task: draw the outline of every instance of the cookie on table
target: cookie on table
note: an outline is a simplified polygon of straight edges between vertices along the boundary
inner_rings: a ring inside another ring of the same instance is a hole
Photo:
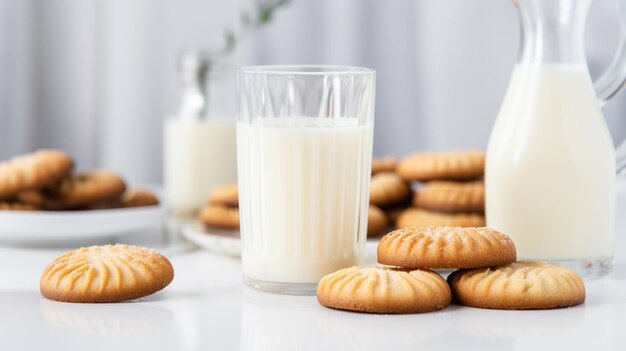
[[[436,180],[470,180],[479,178],[484,175],[485,161],[485,157],[484,152],[475,150],[469,151],[441,152],[430,152],[418,153],[407,157],[399,162],[396,171],[401,177],[407,180],[427,181]]]
[[[511,239],[505,234],[486,227],[474,228],[446,227],[434,227],[411,227],[396,230],[384,236],[378,244],[377,253],[378,262],[387,265],[413,269],[418,268],[440,269],[447,268],[472,268],[498,266],[513,263],[516,259],[516,249]]]
[[[435,211],[456,212],[484,212],[485,204],[485,196],[484,185],[483,181],[463,182],[439,181],[434,181],[426,184],[414,195],[412,205]]]
[[[199,219],[204,225],[223,228],[232,229],[238,229],[240,225],[240,221],[239,210],[238,208],[216,205],[212,205],[204,208],[200,211],[199,215]]]
[[[396,222],[396,227],[401,228],[408,227],[439,226],[468,227],[483,227],[486,223],[484,215],[476,213],[448,213],[436,212],[424,209],[412,207],[405,210],[401,213]]]
[[[395,204],[405,201],[411,196],[411,190],[408,184],[400,177],[397,174],[389,172],[384,172],[373,175],[371,179],[370,192],[370,203],[379,206],[383,206]]]
[[[455,301],[460,304],[473,307],[493,309],[547,309],[567,307],[582,304],[585,300],[585,287],[581,278],[574,272],[568,269],[541,262],[525,261],[520,261],[501,267],[473,269],[464,269],[452,273],[448,279]]]
[[[375,174],[383,172],[394,172],[398,162],[397,158],[389,156],[382,158],[372,158],[372,174]]]
[[[112,245],[84,247],[67,253],[55,259],[44,270],[40,279],[40,293],[47,299],[66,302],[87,303],[109,303],[136,299],[150,295],[164,288],[173,280],[174,270],[168,259],[154,250],[140,247],[116,244]]]
[[[445,280],[437,273],[427,270],[418,270],[410,271],[385,267],[359,267],[355,266],[331,273],[322,278],[318,284],[317,291],[317,300],[323,306],[336,309],[375,313],[420,313],[441,310],[451,303],[451,292]]]
[[[36,211],[41,209],[38,206],[22,203],[15,201],[0,201],[0,210],[7,211]]]
[[[238,187],[236,183],[233,183],[218,187],[212,191],[207,200],[208,205],[218,205],[234,207],[238,207],[239,202],[238,199]]]
[[[146,189],[138,188],[130,188],[124,192],[120,200],[120,206],[123,208],[142,207],[151,206],[155,206],[159,204],[159,200],[157,196],[152,192]]]
[[[61,151],[55,150],[40,150],[33,153],[21,156],[15,157],[7,161],[0,163],[0,199],[5,199],[13,197],[20,192],[45,187],[58,181],[70,173],[74,164],[70,156]]]
[[[374,236],[379,234],[385,230],[389,225],[389,221],[386,214],[381,209],[374,205],[370,205],[368,211],[368,217],[367,236]]]

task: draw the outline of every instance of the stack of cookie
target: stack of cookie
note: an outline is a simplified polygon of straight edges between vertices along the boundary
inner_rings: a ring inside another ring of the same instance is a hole
[[[232,183],[216,188],[208,197],[206,206],[200,212],[198,218],[200,222],[207,226],[229,229],[238,229],[240,224],[238,204],[238,188],[236,183]]]
[[[389,170],[393,165],[393,159],[385,159],[380,162],[386,162],[388,168],[381,170],[378,166],[378,160],[373,161],[372,174],[370,188],[370,205],[368,215],[368,226],[367,231],[368,237],[375,236],[381,234],[396,220],[399,213],[407,207],[410,203],[412,195],[412,191],[409,184],[394,172]]]
[[[138,189],[127,189],[126,184],[120,176],[113,172],[101,170],[76,173],[72,172],[74,165],[72,158],[64,152],[56,150],[42,150],[29,154],[16,157],[0,163],[0,210],[81,210],[136,207],[158,205],[158,198],[148,190]]]
[[[418,191],[414,194],[411,207],[403,211],[399,216],[396,222],[396,228],[415,226],[427,226],[432,225],[441,226],[478,227],[485,225],[484,208],[485,204],[484,185],[481,179],[484,173],[485,157],[483,151],[460,151],[458,152],[418,153],[410,156],[399,162],[396,168],[397,174],[406,181],[417,182]]]
[[[435,227],[411,227],[393,231],[382,238],[377,249],[378,262],[392,267],[353,267],[337,271],[322,278],[318,284],[317,297],[320,304],[330,308],[377,313],[419,313],[443,309],[453,300],[460,304],[474,307],[497,309],[542,309],[574,306],[583,303],[585,298],[584,284],[578,275],[570,270],[539,262],[524,261],[516,262],[516,249],[511,239],[504,234],[489,228]],[[446,280],[431,269],[458,269]]]

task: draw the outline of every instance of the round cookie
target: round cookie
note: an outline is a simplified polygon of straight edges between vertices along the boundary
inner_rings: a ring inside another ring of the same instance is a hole
[[[454,272],[447,278],[456,302],[467,306],[494,309],[548,309],[574,306],[585,302],[585,287],[581,278],[573,271],[560,267],[541,262],[521,261],[500,267],[473,269],[465,269]]]
[[[389,172],[385,172],[383,173],[379,173],[371,177],[370,194],[370,203],[379,206],[383,206],[396,204],[408,199],[411,195],[411,190],[408,184],[401,178],[397,174]]]
[[[398,162],[397,158],[389,156],[382,158],[374,158],[372,161],[372,174],[375,174],[383,172],[394,172]]]
[[[443,268],[472,268],[498,266],[516,262],[516,249],[511,239],[503,233],[486,227],[476,228],[444,227],[410,227],[396,230],[384,236],[378,244],[377,253],[378,262],[387,265],[413,269],[418,268],[438,269]]]
[[[0,201],[0,210],[7,211],[32,211],[41,210],[38,206],[22,203],[14,201]]]
[[[401,177],[407,180],[427,181],[434,180],[470,180],[478,178],[484,174],[485,160],[484,152],[475,150],[469,151],[446,152],[428,153],[418,153],[407,157],[399,162],[396,171]]]
[[[53,260],[44,270],[40,279],[40,292],[47,299],[66,302],[93,303],[104,303],[117,302],[135,299],[150,295],[166,287],[173,279],[174,273],[172,265],[166,257],[151,249],[117,244],[113,245],[84,247],[67,253]]]
[[[400,214],[396,222],[397,228],[412,227],[435,226],[470,227],[483,227],[486,223],[484,215],[473,213],[447,213],[435,212],[419,208],[412,207],[405,210]]]
[[[370,205],[368,211],[368,218],[367,235],[368,237],[377,235],[386,229],[389,225],[389,221],[386,214],[381,209],[374,205]]]
[[[159,204],[159,200],[154,193],[148,190],[139,188],[132,188],[125,191],[121,199],[121,207],[126,208],[138,207],[155,206]]]
[[[442,309],[449,305],[451,300],[451,292],[444,279],[436,273],[428,270],[419,270],[409,271],[401,269],[385,267],[360,267],[354,266],[327,275],[320,280],[317,289],[317,300],[321,305],[332,308],[346,310],[375,313],[420,313],[434,311]]]
[[[212,205],[221,205],[226,206],[237,207],[239,202],[238,201],[238,187],[236,183],[218,187],[210,194],[207,200],[207,204]]]
[[[20,192],[41,188],[56,182],[70,173],[73,167],[73,162],[70,156],[58,150],[41,150],[26,155],[15,157],[7,161],[0,163],[0,199],[5,199],[10,198],[16,195]]]
[[[435,181],[426,184],[413,196],[413,205],[435,211],[458,212],[484,212],[485,204],[485,196],[484,185],[483,181],[465,182]]]
[[[231,207],[215,205],[203,208],[199,214],[199,220],[205,225],[209,226],[233,229],[238,229],[240,224],[239,209]]]

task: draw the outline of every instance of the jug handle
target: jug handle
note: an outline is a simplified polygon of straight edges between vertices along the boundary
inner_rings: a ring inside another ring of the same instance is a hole
[[[599,102],[600,106],[604,106],[607,102],[619,93],[626,85],[626,0],[616,0],[620,22],[620,41],[616,53],[608,67],[602,75],[594,82],[594,86]],[[617,148],[617,174],[626,173],[626,140]]]

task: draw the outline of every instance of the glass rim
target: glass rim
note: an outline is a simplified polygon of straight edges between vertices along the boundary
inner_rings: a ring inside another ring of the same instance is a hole
[[[370,68],[359,66],[327,65],[255,65],[251,66],[244,66],[237,68],[236,73],[239,74],[262,75],[291,76],[317,76],[340,75],[375,75],[376,71]]]

